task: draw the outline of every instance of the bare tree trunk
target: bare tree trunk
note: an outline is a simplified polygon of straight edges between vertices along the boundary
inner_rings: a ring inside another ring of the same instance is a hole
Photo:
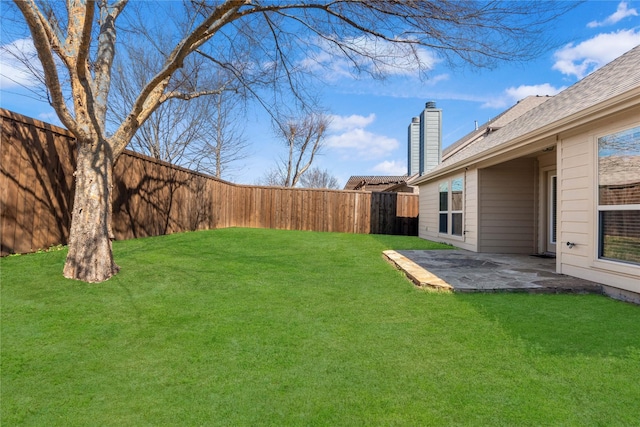
[[[69,0],[65,2],[49,0],[13,0],[27,24],[42,69],[25,63],[47,86],[46,97],[62,122],[78,139],[78,165],[75,173],[76,188],[65,277],[91,282],[105,281],[118,271],[111,252],[111,202],[113,162],[129,143],[138,129],[164,104],[173,99],[190,100],[231,90],[252,95],[276,119],[284,107],[281,84],[289,88],[295,105],[311,106],[303,76],[313,72],[313,67],[298,66],[297,55],[307,56],[309,48],[346,62],[354,72],[380,77],[395,69],[423,74],[432,70],[432,57],[441,56],[453,65],[459,60],[475,66],[494,66],[498,60],[524,60],[541,54],[548,45],[538,37],[557,15],[572,8],[572,4],[550,7],[547,2],[525,1],[368,1],[350,0],[315,2],[293,2],[289,0],[228,0],[184,2],[184,17],[169,21],[166,36],[173,42],[164,49],[145,30],[165,21],[162,12],[173,11],[174,4],[162,9],[163,2],[131,2],[127,0]],[[116,52],[116,20],[129,3],[136,3],[143,17],[149,11],[150,27],[143,20],[136,29],[135,11],[125,19],[125,28],[135,44],[142,42],[140,57],[129,55],[130,61],[153,65],[154,54],[161,58],[140,86],[130,93],[130,103],[113,130],[107,133],[105,126],[113,62]],[[311,132],[294,134],[282,126],[283,136],[292,135],[295,158],[290,151],[286,184],[293,186],[311,164],[326,128],[312,119],[301,127],[310,126]],[[204,70],[210,65],[223,77],[222,83]],[[270,101],[259,94],[268,87]],[[196,53],[209,62],[193,58]]]
[[[70,233],[69,250],[63,272],[65,277],[89,282],[101,282],[108,279],[119,271],[119,267],[115,263],[113,259],[111,239],[111,230],[112,210],[111,203],[113,172],[113,158],[109,145],[103,140],[96,142],[79,142],[76,176],[75,193]],[[91,146],[97,144],[96,148]]]

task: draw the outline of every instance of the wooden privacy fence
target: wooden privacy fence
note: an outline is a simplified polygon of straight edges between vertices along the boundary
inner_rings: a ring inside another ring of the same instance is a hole
[[[114,171],[113,230],[117,240],[174,233],[183,231],[232,227],[244,227],[358,233],[417,235],[418,197],[413,194],[285,188],[237,185],[178,167],[127,150],[116,162]],[[0,226],[2,255],[30,252],[67,242],[71,218],[74,186],[72,173],[75,168],[74,137],[67,130],[0,109],[1,128],[0,161]]]

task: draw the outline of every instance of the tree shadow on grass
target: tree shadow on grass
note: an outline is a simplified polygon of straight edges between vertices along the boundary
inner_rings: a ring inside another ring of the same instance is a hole
[[[492,322],[498,323],[501,328],[517,339],[522,341],[531,352],[553,355],[573,355],[635,357],[640,359],[640,306],[633,305],[597,295],[541,295],[519,294],[469,294],[456,296],[474,307],[480,313]]]

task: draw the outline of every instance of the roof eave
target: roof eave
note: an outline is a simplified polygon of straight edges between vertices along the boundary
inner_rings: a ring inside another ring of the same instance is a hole
[[[455,170],[470,166],[480,161],[518,149],[526,145],[545,138],[562,133],[581,125],[622,111],[640,104],[640,85],[624,93],[556,121],[513,139],[507,142],[433,171],[409,181],[409,185],[419,185],[423,183],[443,176]]]

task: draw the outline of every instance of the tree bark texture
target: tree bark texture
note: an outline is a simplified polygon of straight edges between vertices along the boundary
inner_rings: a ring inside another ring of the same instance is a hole
[[[77,166],[75,175],[75,191],[69,242],[69,249],[63,273],[66,278],[75,279],[93,283],[107,280],[119,271],[119,267],[115,264],[112,253],[111,235],[113,162],[113,157],[107,142],[103,141],[79,143]]]

